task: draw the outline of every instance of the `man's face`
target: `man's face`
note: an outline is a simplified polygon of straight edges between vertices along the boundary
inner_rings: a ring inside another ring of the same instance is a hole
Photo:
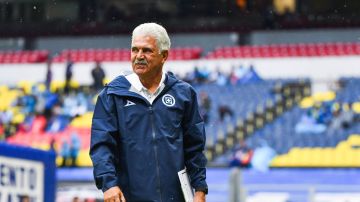
[[[167,58],[167,53],[165,50],[161,55],[155,38],[151,36],[138,36],[133,39],[131,50],[131,59],[133,71],[140,76],[149,76],[156,75],[156,73],[162,70],[162,67]]]

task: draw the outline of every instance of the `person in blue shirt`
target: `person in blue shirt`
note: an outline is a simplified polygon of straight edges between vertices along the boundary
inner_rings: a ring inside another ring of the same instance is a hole
[[[163,66],[168,57],[170,46],[170,40],[166,31],[162,26],[155,23],[144,23],[134,29],[132,35],[131,52],[132,74],[119,76],[109,83],[99,94],[95,108],[92,122],[90,154],[94,168],[94,175],[96,186],[104,192],[104,201],[139,202],[185,202],[178,176],[178,172],[186,168],[190,179],[191,187],[195,189],[194,202],[205,202],[208,188],[206,181],[206,159],[203,153],[205,145],[205,132],[203,120],[200,116],[196,92],[190,85],[178,79],[170,72],[164,73]]]

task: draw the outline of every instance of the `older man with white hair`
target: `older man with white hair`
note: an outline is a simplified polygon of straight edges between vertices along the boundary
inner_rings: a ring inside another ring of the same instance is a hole
[[[190,181],[191,186],[195,191],[193,202],[205,202],[205,197],[207,193],[206,172],[206,159],[203,153],[205,142],[205,136],[204,123],[199,113],[196,91],[188,84],[179,80],[171,73],[165,73],[162,68],[168,57],[170,46],[170,40],[166,31],[162,26],[155,23],[144,23],[135,28],[132,35],[131,56],[132,68],[134,73],[124,76],[117,77],[104,88],[99,95],[96,105],[92,122],[90,154],[94,165],[94,175],[97,187],[104,192],[104,201],[139,202],[185,202],[180,183],[178,172],[186,168]]]

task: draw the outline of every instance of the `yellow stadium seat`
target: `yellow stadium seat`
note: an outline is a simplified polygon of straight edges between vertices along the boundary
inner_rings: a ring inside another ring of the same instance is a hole
[[[13,124],[18,124],[23,123],[25,119],[25,115],[21,113],[18,113],[14,115],[12,121]]]
[[[360,102],[355,102],[354,104],[353,102],[352,109],[355,113],[360,113]]]
[[[313,99],[311,98],[313,97],[306,97],[302,99],[300,103],[300,107],[303,108],[308,108],[313,107],[314,103]]]
[[[93,113],[92,112],[88,112],[83,115],[75,118],[75,120],[74,118],[70,124],[71,126],[76,127],[87,127],[87,128],[91,127]]]
[[[320,92],[316,93],[312,96],[314,100],[314,101],[319,102],[329,101],[334,100],[336,96],[335,92],[331,91],[327,91],[329,92]]]
[[[0,110],[7,110],[11,105],[18,97],[22,95],[22,93],[20,91],[16,90],[12,90],[8,91],[4,91],[1,95],[0,93]]]
[[[0,97],[1,95],[1,94],[5,93],[9,90],[8,86],[4,85],[0,85]]]
[[[103,83],[104,85],[110,83],[111,81],[112,80],[108,78],[104,78],[103,81]]]
[[[46,85],[42,83],[38,83],[40,84],[37,84],[37,90],[40,92],[44,92],[46,89]]]
[[[87,150],[81,150],[78,157],[77,161],[77,165],[79,166],[86,167],[90,167],[92,166],[92,162],[90,157],[89,154],[89,150],[85,149]]]
[[[349,146],[350,146],[348,142],[347,141],[344,141],[340,142],[336,147],[336,149],[337,151],[346,150],[344,151],[348,150]]]
[[[74,89],[80,88],[79,87],[80,85],[78,81],[72,80],[70,82],[70,87]]]
[[[359,145],[360,147],[360,135],[352,134],[354,135],[349,136],[348,140],[347,140],[350,145]]]
[[[274,158],[271,163],[271,167],[360,167],[360,149],[354,148],[351,146],[354,145],[350,142],[358,143],[358,135],[352,135],[347,141],[343,141],[338,144],[336,148],[327,147],[325,148],[318,147],[316,148],[292,148],[288,153]]]
[[[17,87],[22,88],[23,88],[26,94],[30,94],[32,91],[32,87],[34,84],[34,82],[30,81],[22,80],[24,81],[20,81],[17,83]]]
[[[55,92],[60,89],[63,89],[65,85],[65,82],[63,81],[55,80],[51,82],[50,89],[51,92]]]

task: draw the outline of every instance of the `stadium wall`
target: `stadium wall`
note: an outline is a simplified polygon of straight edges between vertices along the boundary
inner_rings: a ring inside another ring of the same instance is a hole
[[[0,143],[0,201],[20,201],[20,197],[25,196],[25,195],[30,197],[30,201],[35,202],[51,202],[55,201],[56,178],[55,171],[56,168],[55,163],[55,153],[38,150],[35,149],[17,146]]]

